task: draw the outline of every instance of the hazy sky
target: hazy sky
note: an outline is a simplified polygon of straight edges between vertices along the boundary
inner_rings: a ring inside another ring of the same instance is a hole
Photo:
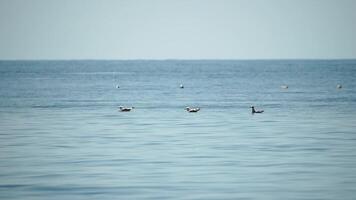
[[[356,0],[0,0],[0,59],[171,59],[247,59],[292,58],[356,58]]]

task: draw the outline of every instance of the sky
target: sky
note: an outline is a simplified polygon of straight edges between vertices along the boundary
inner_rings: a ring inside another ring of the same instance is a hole
[[[172,0],[0,0],[0,59],[4,60],[21,59],[331,59],[356,58],[356,0],[350,0]]]

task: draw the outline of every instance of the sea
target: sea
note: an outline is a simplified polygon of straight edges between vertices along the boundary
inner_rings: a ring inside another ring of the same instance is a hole
[[[0,61],[0,199],[13,200],[27,199],[40,200],[92,200],[96,199],[151,200],[230,200],[356,200],[356,60],[70,60],[64,61],[38,60],[27,61],[15,60],[11,61]],[[135,107],[131,112],[120,112],[118,106]],[[200,107],[200,112],[188,113],[186,107]],[[251,114],[251,106],[265,111],[261,114]]]

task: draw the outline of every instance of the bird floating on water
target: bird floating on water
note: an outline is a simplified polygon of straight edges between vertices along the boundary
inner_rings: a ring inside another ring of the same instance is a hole
[[[184,87],[184,85],[182,84],[180,84],[180,88],[183,89]]]
[[[339,83],[336,87],[338,88],[336,89],[341,89],[342,87],[341,83],[340,85]]]
[[[127,107],[119,106],[120,111],[123,112],[128,112],[134,109],[134,107]]]
[[[282,85],[281,88],[284,89],[288,89],[290,87],[287,85]]]
[[[189,112],[196,112],[200,111],[200,108],[194,108],[186,107],[186,110]]]
[[[120,86],[118,85],[116,85],[116,88],[120,88]]]
[[[254,106],[249,107],[252,108],[252,114],[257,113],[262,113],[265,111],[263,110],[255,110]]]

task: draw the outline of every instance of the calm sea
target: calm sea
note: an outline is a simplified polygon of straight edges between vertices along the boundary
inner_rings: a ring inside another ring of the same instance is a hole
[[[197,61],[143,61],[0,61],[0,199],[19,199],[54,200],[73,199],[87,200],[94,199],[205,199],[271,199],[295,199],[356,200],[356,60],[317,60]],[[118,112],[119,105],[136,107],[133,112]],[[265,110],[263,114],[251,114],[250,105]],[[189,113],[184,110],[188,106],[201,108],[199,113]],[[281,85],[288,85],[289,89],[282,89]],[[335,87],[339,84],[343,85],[340,90]],[[182,90],[180,84],[186,86]]]

